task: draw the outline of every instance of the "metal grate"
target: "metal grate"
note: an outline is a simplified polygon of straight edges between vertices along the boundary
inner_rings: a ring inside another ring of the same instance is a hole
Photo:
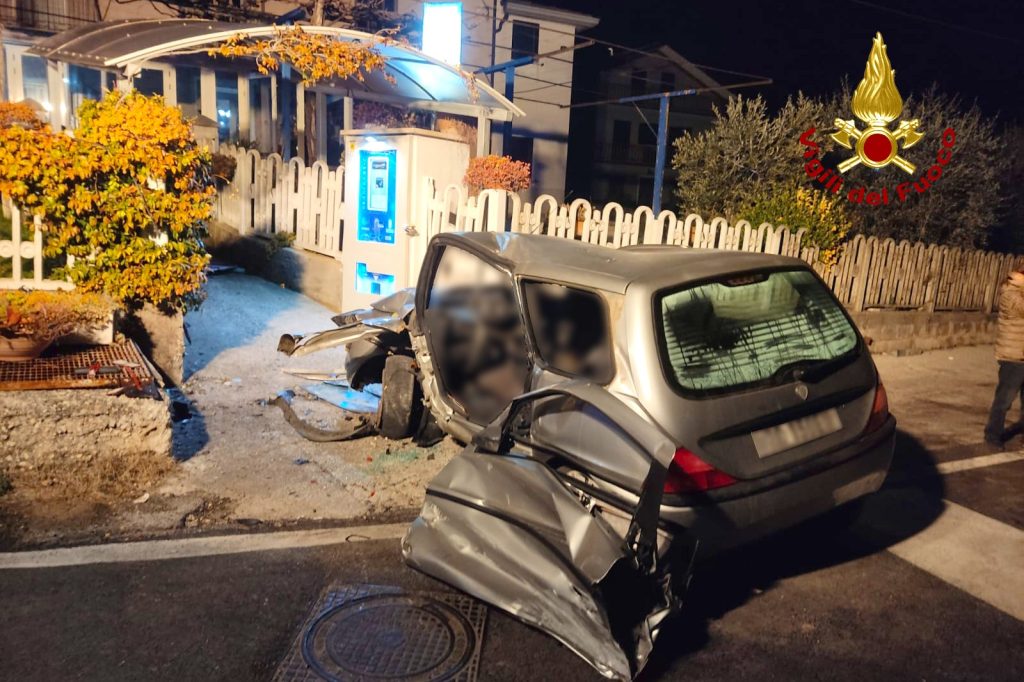
[[[101,367],[114,367],[116,360],[139,365],[131,369],[143,384],[155,380],[148,363],[135,343],[130,341],[109,345],[74,349],[51,347],[39,359],[23,362],[0,362],[0,391],[76,388],[97,388],[118,387],[131,383],[131,379],[124,371],[114,374],[97,376],[91,379],[86,376],[76,376],[74,371],[97,364]]]
[[[438,680],[473,682],[477,677],[487,606],[465,595],[444,593],[409,593],[395,587],[368,585],[332,587],[316,604],[274,677],[275,682],[308,682],[323,680],[345,682],[370,679],[427,682]]]

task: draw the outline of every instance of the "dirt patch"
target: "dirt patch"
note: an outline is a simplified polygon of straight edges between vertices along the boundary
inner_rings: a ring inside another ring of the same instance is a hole
[[[223,524],[230,519],[232,506],[229,500],[223,498],[203,499],[192,509],[182,516],[177,527],[191,529]]]

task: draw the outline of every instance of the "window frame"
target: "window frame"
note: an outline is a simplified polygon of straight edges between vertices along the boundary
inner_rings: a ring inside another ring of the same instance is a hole
[[[512,30],[510,48],[511,59],[516,59],[526,57],[535,57],[539,54],[540,42],[540,24],[538,23],[514,19],[512,22]],[[527,30],[532,29],[535,38],[533,52],[524,51],[516,46],[516,28]]]
[[[611,382],[616,375],[616,368],[614,346],[614,338],[611,327],[610,311],[606,298],[596,289],[586,287],[557,280],[533,276],[521,276],[517,278],[516,286],[534,365],[552,373],[571,379],[581,379],[604,386]],[[606,375],[598,377],[587,377],[565,371],[552,365],[542,354],[536,337],[525,288],[528,283],[552,284],[594,295],[601,305],[607,336],[608,371]]]
[[[682,397],[692,400],[704,400],[737,395],[763,389],[774,385],[771,377],[747,383],[708,389],[692,389],[684,387],[674,375],[668,352],[667,340],[661,310],[662,300],[666,297],[690,289],[719,282],[723,279],[762,274],[770,275],[781,272],[808,272],[814,277],[839,310],[854,333],[855,342],[852,348],[845,353],[829,361],[830,368],[834,371],[853,363],[863,355],[867,347],[858,327],[846,309],[819,275],[812,269],[807,267],[778,265],[766,267],[749,268],[735,272],[731,271],[708,277],[671,285],[655,291],[651,297],[651,324],[656,343],[660,370],[665,381],[671,390]]]

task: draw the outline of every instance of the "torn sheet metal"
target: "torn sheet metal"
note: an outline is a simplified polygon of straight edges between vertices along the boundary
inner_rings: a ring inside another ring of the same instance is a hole
[[[406,288],[371,303],[371,307],[342,313],[331,318],[339,327],[351,324],[371,318],[390,317],[398,319],[405,319],[413,310],[415,306],[415,288]]]
[[[408,564],[496,606],[555,637],[608,678],[629,679],[645,664],[661,621],[676,608],[675,598],[662,592],[657,580],[649,581],[639,574],[622,538],[595,512],[587,507],[546,466],[528,459],[479,454],[470,447],[451,462],[429,485],[423,509],[403,540],[403,556]],[[627,613],[618,602],[644,606],[641,613]]]
[[[336,429],[323,429],[304,422],[295,412],[291,404],[295,394],[291,391],[283,391],[267,403],[281,408],[287,422],[303,437],[314,442],[332,442],[353,439],[373,434],[376,430],[374,419],[369,415],[351,413],[338,420]]]
[[[385,329],[371,326],[361,323],[357,323],[350,326],[306,334],[285,334],[281,336],[278,345],[278,351],[290,356],[301,356],[305,354],[343,345],[365,338],[381,334]]]
[[[448,464],[428,486],[424,508],[403,539],[403,556],[408,564],[494,605],[559,639],[607,678],[630,679],[644,667],[662,623],[679,608],[679,596],[688,581],[694,550],[687,537],[666,536],[659,550],[658,523],[668,441],[622,403],[592,385],[569,383],[521,396],[476,441]],[[521,430],[532,402],[561,395],[586,401],[614,421],[648,454],[650,470],[634,507],[614,510],[631,517],[624,535],[605,519],[604,510],[612,508],[573,488],[548,465],[524,452],[512,451],[512,425]]]
[[[345,371],[341,369],[330,371],[306,369],[298,369],[282,368],[281,372],[310,381],[343,381],[347,379]]]
[[[302,390],[324,401],[351,412],[371,414],[375,415],[380,408],[381,384],[370,385],[361,390],[351,388],[346,382],[320,383],[302,385]]]

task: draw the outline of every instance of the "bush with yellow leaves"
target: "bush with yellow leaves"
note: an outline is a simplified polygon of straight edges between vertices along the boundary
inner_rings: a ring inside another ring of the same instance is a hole
[[[795,231],[801,228],[807,229],[801,243],[805,246],[815,246],[820,248],[819,260],[825,264],[832,264],[837,260],[840,247],[853,226],[846,210],[845,197],[841,194],[833,194],[796,183],[790,183],[778,189],[764,191],[756,195],[740,209],[739,217],[749,221],[754,228],[766,222],[775,226],[784,225]]]
[[[101,101],[87,100],[78,111],[79,123],[72,136],[53,131],[48,125],[34,131],[15,126],[0,129],[0,190],[24,210],[44,217],[47,256],[72,255],[74,263],[56,271],[57,278],[67,276],[82,292],[100,292],[125,305],[149,303],[165,309],[184,309],[199,302],[208,257],[200,239],[211,210],[214,191],[209,174],[209,152],[197,146],[190,126],[177,107],[167,106],[160,97],[111,92]]]

